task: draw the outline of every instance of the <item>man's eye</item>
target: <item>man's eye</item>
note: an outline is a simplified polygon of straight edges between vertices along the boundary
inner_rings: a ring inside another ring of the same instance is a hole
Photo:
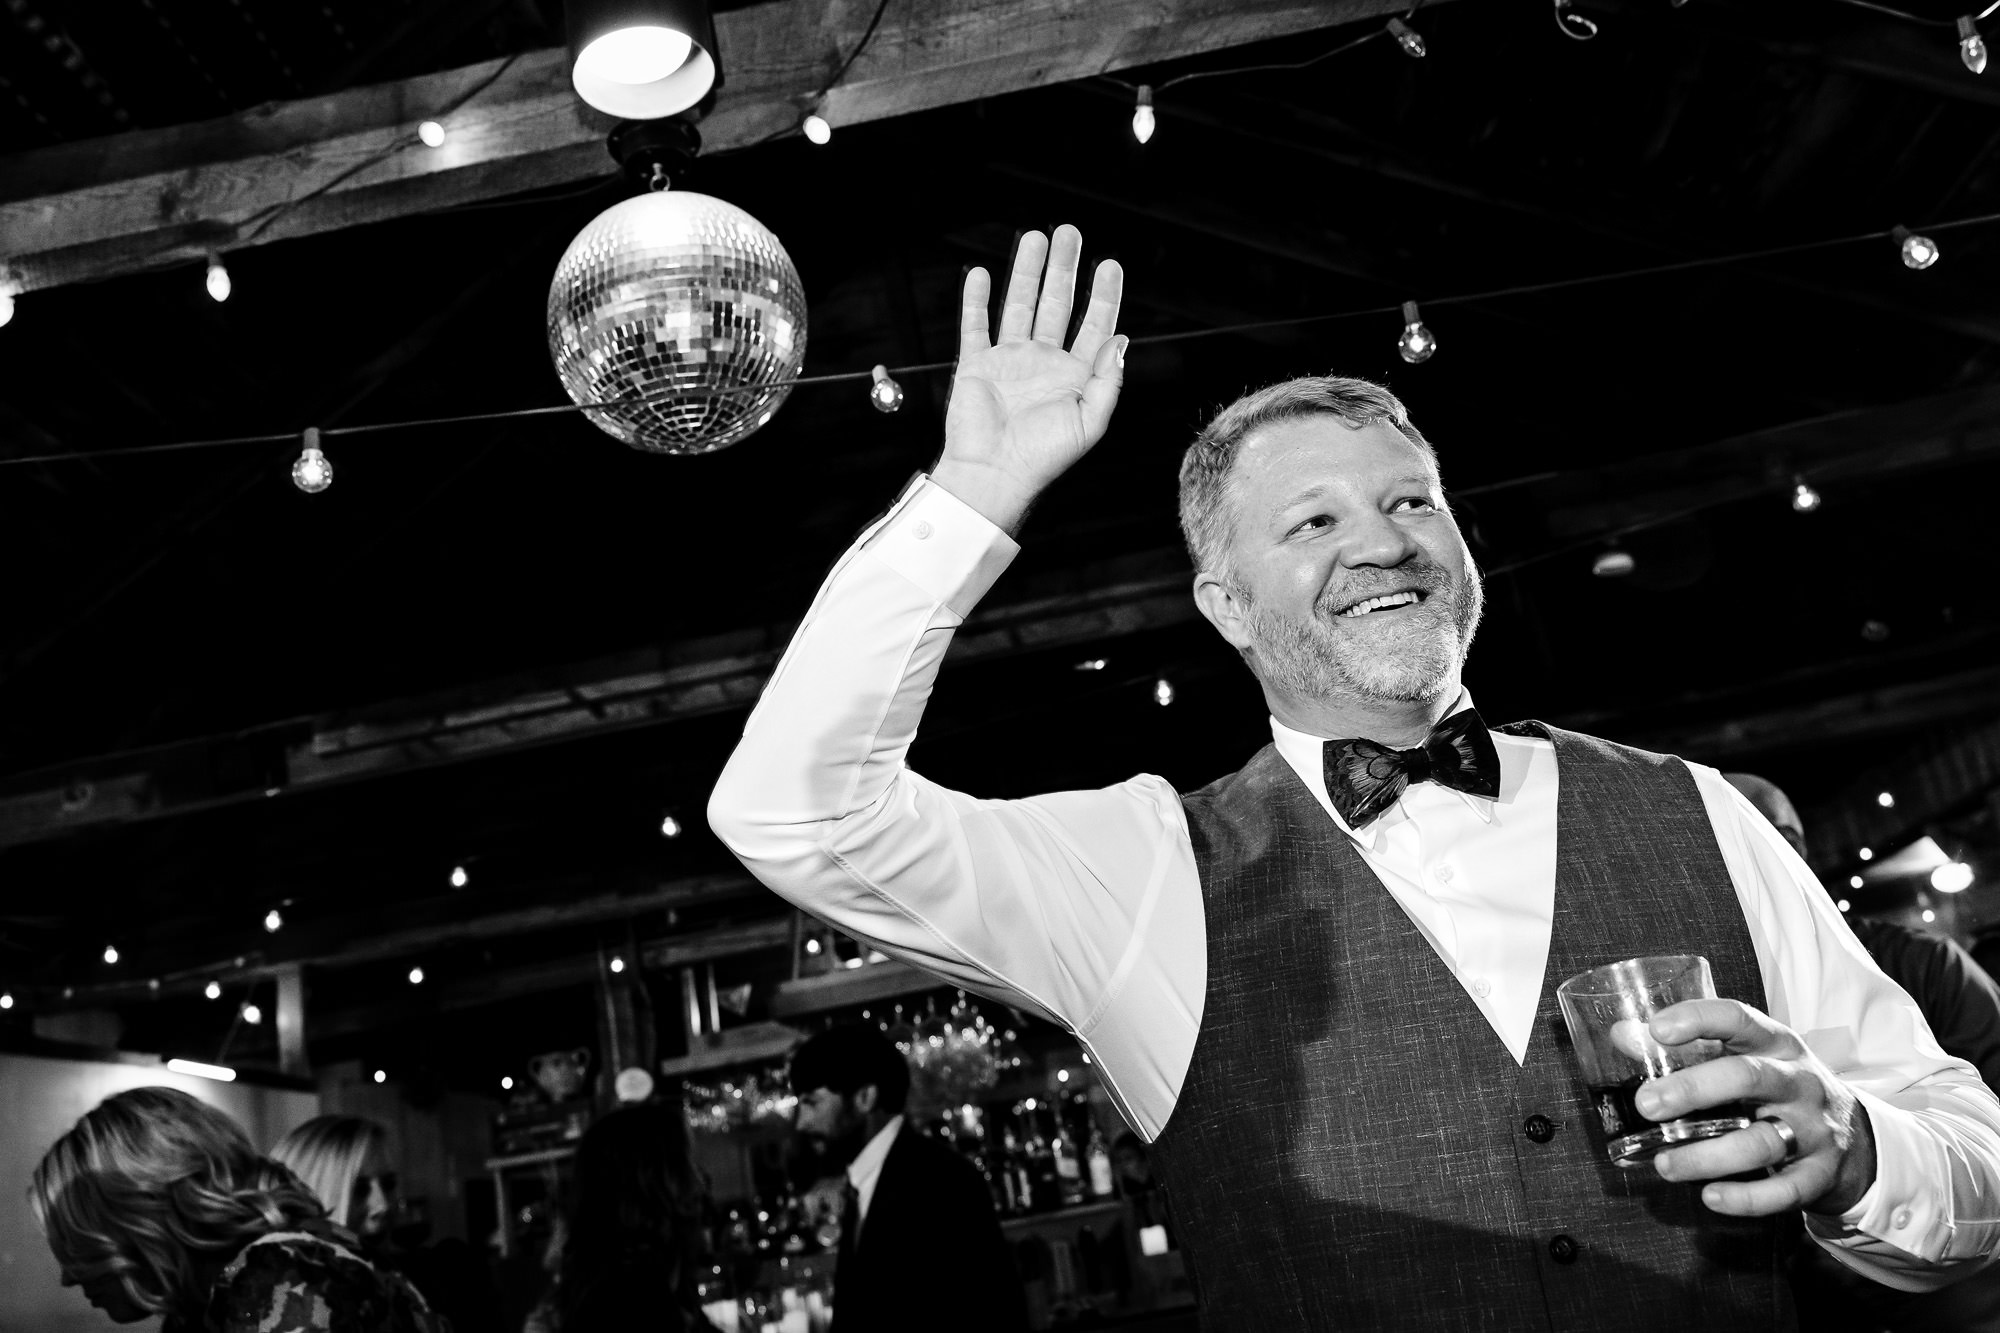
[[[1332,521],[1330,517],[1322,514],[1313,516],[1299,523],[1291,531],[1291,535],[1331,525]]]
[[[1428,497],[1407,497],[1397,502],[1394,508],[1397,512],[1429,511],[1437,509],[1435,502]]]

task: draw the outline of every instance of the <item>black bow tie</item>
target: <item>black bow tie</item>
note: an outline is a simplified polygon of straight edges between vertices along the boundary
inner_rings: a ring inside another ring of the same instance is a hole
[[[1363,739],[1330,740],[1324,743],[1324,772],[1330,800],[1351,829],[1358,829],[1371,822],[1397,801],[1410,783],[1429,781],[1474,795],[1495,799],[1499,791],[1500,758],[1485,725],[1474,709],[1465,709],[1440,722],[1420,747],[1400,751]]]

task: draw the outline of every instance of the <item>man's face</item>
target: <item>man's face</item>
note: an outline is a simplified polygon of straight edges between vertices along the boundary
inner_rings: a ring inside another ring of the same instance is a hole
[[[1230,484],[1234,529],[1230,548],[1237,618],[1210,614],[1228,639],[1242,650],[1267,690],[1312,702],[1427,703],[1459,691],[1459,673],[1482,611],[1483,589],[1429,457],[1388,424],[1354,428],[1329,415],[1312,415],[1278,423],[1255,433],[1239,452]]]
[[[851,1137],[864,1122],[864,1117],[853,1107],[851,1099],[823,1086],[799,1096],[795,1118],[795,1130],[800,1134],[819,1141],[822,1145],[835,1144]]]

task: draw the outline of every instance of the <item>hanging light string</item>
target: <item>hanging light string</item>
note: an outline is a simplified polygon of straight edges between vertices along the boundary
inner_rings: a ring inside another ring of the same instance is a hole
[[[1848,5],[1878,13],[1920,26],[1943,28],[1953,28],[1957,26],[1957,19],[1937,19],[1916,14],[1870,0],[1838,0]],[[1972,17],[1977,21],[1984,21],[2000,10],[2000,0],[1995,1]]]
[[[957,363],[947,360],[884,368],[815,374],[738,386],[666,388],[649,393],[589,403],[568,403],[329,427],[318,431],[323,438],[348,437],[404,430],[564,415],[588,411],[768,392],[779,389],[849,383],[879,383],[878,371],[891,377],[950,371]],[[1901,238],[1909,229],[1897,227],[1733,253],[1426,298],[1422,304],[1431,307],[1461,305],[1724,266],[1866,242]],[[128,457],[206,449],[298,442],[299,431],[287,431],[0,458],[0,467]],[[1132,337],[1132,346],[1162,345],[1197,339],[1404,313],[1404,302],[1369,307],[1228,324]],[[2000,222],[2000,212],[1930,223],[1925,232],[1939,232]]]

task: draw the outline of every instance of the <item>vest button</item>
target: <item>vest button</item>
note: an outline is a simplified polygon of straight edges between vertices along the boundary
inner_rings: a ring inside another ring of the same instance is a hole
[[[1558,1234],[1550,1240],[1548,1247],[1552,1259],[1559,1264],[1573,1263],[1577,1256],[1579,1247],[1573,1238],[1566,1234]]]
[[[1542,1144],[1550,1142],[1555,1135],[1556,1129],[1554,1122],[1544,1115],[1538,1113],[1530,1116],[1523,1122],[1523,1130],[1526,1136],[1535,1143]]]

